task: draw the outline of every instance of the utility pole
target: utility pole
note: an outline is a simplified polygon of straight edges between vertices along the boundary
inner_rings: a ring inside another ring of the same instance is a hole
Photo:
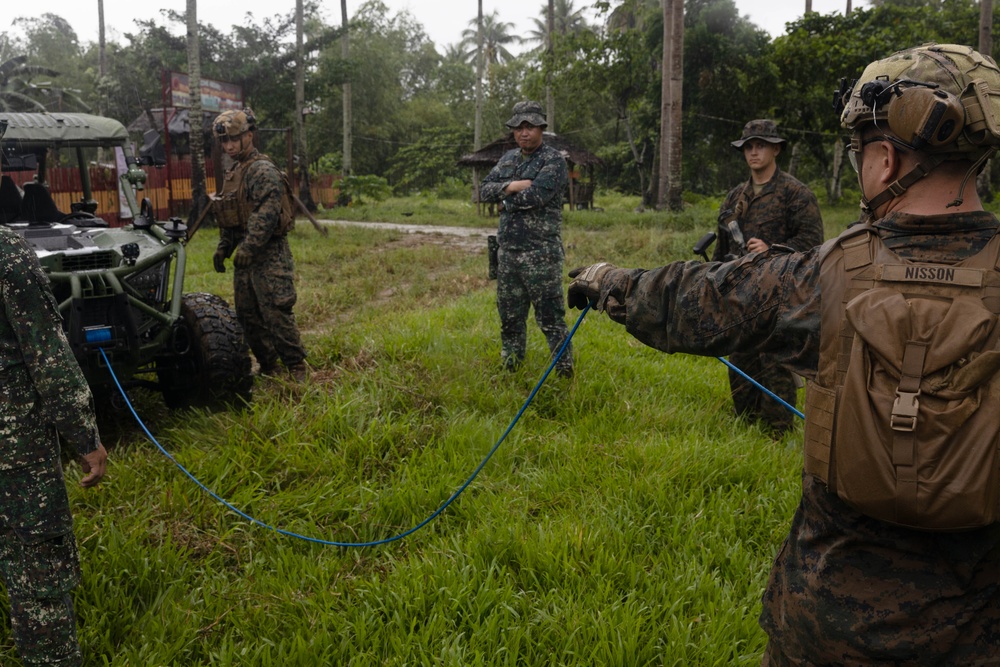
[[[342,170],[343,177],[347,178],[351,173],[352,169],[352,107],[351,84],[349,78],[343,85],[343,147]],[[342,20],[342,57],[346,63],[350,58],[349,43],[349,25],[346,0],[341,0]]]

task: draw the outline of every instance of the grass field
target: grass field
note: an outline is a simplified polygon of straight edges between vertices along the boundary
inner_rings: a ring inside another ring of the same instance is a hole
[[[224,508],[182,474],[123,414],[102,432],[112,455],[107,480],[96,492],[77,488],[78,465],[67,469],[85,578],[76,598],[87,665],[141,666],[492,665],[757,665],[765,640],[756,622],[768,569],[786,531],[798,497],[801,430],[778,443],[730,416],[726,368],[716,359],[666,355],[642,346],[602,315],[590,314],[574,338],[577,374],[572,381],[551,377],[478,477],[452,505],[425,528],[385,546],[346,549],[304,541],[258,527]],[[163,447],[212,490],[264,523],[325,541],[358,542],[388,539],[424,520],[466,481],[520,408],[548,364],[544,340],[533,321],[529,325],[529,355],[521,371],[508,375],[499,368],[498,323],[483,241],[336,226],[325,238],[302,220],[291,237],[299,275],[297,315],[315,371],[311,383],[295,388],[272,380],[256,385],[252,406],[231,413],[168,412],[154,394],[135,393],[133,403]],[[715,224],[711,201],[677,215],[633,212],[635,202],[619,197],[598,198],[602,211],[571,211],[566,221],[567,268],[605,259],[623,266],[650,266],[690,257],[692,243]],[[496,225],[461,202],[393,200],[369,207],[325,212],[328,217],[471,226]],[[231,275],[211,271],[216,230],[205,229],[190,244],[188,291],[210,291],[232,299]],[[825,212],[829,236],[853,218],[853,207]],[[2,631],[0,665],[18,665],[7,629]]]

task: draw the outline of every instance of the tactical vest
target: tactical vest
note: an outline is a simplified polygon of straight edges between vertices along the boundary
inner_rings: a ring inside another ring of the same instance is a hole
[[[237,228],[245,229],[245,219],[240,214],[240,208],[237,196],[242,189],[243,178],[247,167],[251,161],[236,162],[233,167],[225,172],[222,191],[219,195],[213,197],[212,211],[219,227],[225,229]]]
[[[867,516],[906,527],[939,531],[970,529],[1000,521],[1000,356],[998,316],[1000,309],[1000,235],[996,236],[976,255],[951,266],[905,261],[886,247],[872,227],[860,226],[844,233],[829,245],[819,273],[822,302],[819,370],[807,387],[804,462],[805,471],[821,480],[844,501]]]
[[[259,160],[266,160],[274,164],[268,156],[260,153],[256,153],[244,160],[236,163],[224,176],[223,188],[221,194],[213,198],[213,210],[219,228],[237,228],[245,231],[248,218],[251,212],[245,189],[245,177],[250,165]],[[280,223],[276,233],[285,236],[295,225],[293,194],[287,176],[279,170],[283,184]]]

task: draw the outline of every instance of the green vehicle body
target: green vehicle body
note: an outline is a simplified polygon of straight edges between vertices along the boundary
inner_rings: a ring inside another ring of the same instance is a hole
[[[184,294],[187,231],[179,218],[157,222],[151,201],[141,197],[146,178],[143,165],[157,165],[155,142],[140,151],[141,157],[129,156],[129,137],[125,127],[116,120],[78,113],[0,113],[0,126],[6,121],[7,129],[0,142],[5,183],[0,188],[0,222],[20,233],[34,250],[52,283],[70,345],[99,403],[103,397],[114,400],[118,392],[115,377],[123,387],[143,387],[159,391],[170,407],[229,405],[248,401],[252,385],[249,352],[234,311],[220,296],[204,293]],[[124,200],[131,214],[131,224],[113,228],[98,216],[89,176],[88,149],[102,148],[110,152],[121,146],[126,155],[127,171],[119,177]],[[46,170],[55,158],[79,171],[83,194],[68,213],[57,209],[46,186]],[[8,174],[14,171],[33,171],[33,180],[18,188]]]

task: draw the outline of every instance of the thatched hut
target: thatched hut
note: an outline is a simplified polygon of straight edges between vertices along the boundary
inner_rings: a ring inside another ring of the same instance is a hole
[[[544,132],[543,141],[561,152],[566,159],[570,175],[569,185],[564,200],[573,209],[593,207],[594,180],[594,168],[601,163],[600,158],[586,150],[553,133]],[[518,147],[511,132],[499,138],[477,151],[463,155],[456,163],[461,166],[472,167],[474,171],[473,202],[480,203],[479,192],[480,174],[485,175],[496,165],[504,153]]]

